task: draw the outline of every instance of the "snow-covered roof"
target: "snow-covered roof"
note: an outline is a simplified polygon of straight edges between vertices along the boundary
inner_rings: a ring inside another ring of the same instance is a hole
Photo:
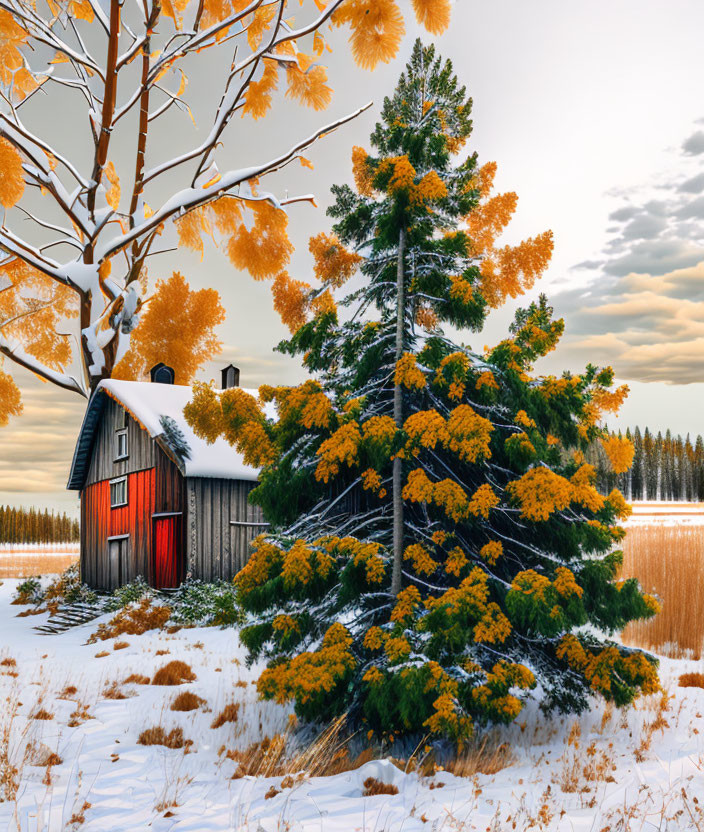
[[[221,437],[211,444],[196,436],[184,418],[183,409],[193,396],[191,386],[117,380],[110,379],[101,382],[90,400],[77,442],[67,489],[81,490],[88,470],[93,442],[107,399],[111,398],[121,404],[158,443],[170,451],[184,476],[232,479],[256,481],[259,475],[259,469],[246,465],[241,454]],[[257,390],[246,390],[256,397]]]

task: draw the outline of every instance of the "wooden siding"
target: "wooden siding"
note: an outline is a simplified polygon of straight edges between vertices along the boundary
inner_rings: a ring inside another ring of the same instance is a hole
[[[233,521],[255,524],[264,522],[261,509],[248,503],[248,495],[255,486],[255,482],[209,478],[189,478],[186,482],[186,497],[187,511],[186,534],[187,568],[193,577],[208,581],[220,579],[229,580],[244,566],[249,556],[251,541],[266,528],[255,525],[246,526],[233,524]]]
[[[128,416],[128,459],[114,462],[114,435],[119,423],[120,406],[111,400],[107,405],[93,445],[88,481],[81,495],[81,570],[83,581],[96,588],[110,589],[110,575],[107,538],[125,534],[129,536],[129,554],[124,580],[130,581],[141,575],[152,584],[154,580],[153,547],[153,513],[185,512],[185,482],[177,467],[153,441],[134,419]],[[124,475],[128,480],[128,506],[111,509],[109,480]],[[185,524],[181,521],[177,524],[181,557],[179,579],[185,577],[184,543],[183,539]]]
[[[128,505],[117,508],[110,508],[110,484],[107,480],[87,486],[82,492],[81,507],[81,573],[83,581],[97,589],[110,589],[110,572],[108,552],[108,538],[120,535],[129,535],[129,547],[128,560],[125,572],[125,579],[130,582],[140,574],[150,581],[152,576],[151,553],[151,516],[154,510],[155,478],[155,469],[129,474],[127,479]]]
[[[115,462],[116,444],[116,431],[121,427],[125,412],[121,406],[112,399],[108,399],[94,439],[88,473],[85,484],[87,486],[101,481],[154,467],[157,461],[157,456],[162,453],[148,434],[133,417],[127,414],[128,448],[128,458]]]

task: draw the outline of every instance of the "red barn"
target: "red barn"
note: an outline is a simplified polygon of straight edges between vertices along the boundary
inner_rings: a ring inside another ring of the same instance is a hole
[[[191,396],[191,387],[173,384],[173,370],[158,364],[152,371],[152,383],[109,380],[100,383],[89,403],[77,441],[67,488],[80,491],[81,511],[80,563],[82,579],[92,587],[109,591],[142,575],[155,588],[177,587],[187,574],[204,580],[231,579],[248,559],[250,541],[267,526],[259,508],[248,503],[248,495],[257,482],[258,471],[244,464],[241,455],[221,438],[210,445],[196,436],[183,418],[183,410]],[[235,386],[240,372],[231,366],[223,370],[223,386]]]

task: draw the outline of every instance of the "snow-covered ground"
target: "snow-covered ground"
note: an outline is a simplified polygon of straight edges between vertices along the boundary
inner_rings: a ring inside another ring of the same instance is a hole
[[[115,640],[86,644],[98,621],[52,636],[40,636],[32,628],[46,619],[46,615],[15,617],[23,608],[9,604],[16,581],[6,580],[0,590],[0,793],[16,767],[17,796],[0,804],[0,829],[27,832],[57,832],[66,830],[210,832],[216,830],[336,832],[417,832],[431,830],[530,830],[704,830],[704,689],[677,687],[679,674],[701,668],[694,662],[662,660],[662,676],[669,698],[654,696],[623,713],[599,706],[581,717],[544,718],[531,705],[517,723],[494,737],[509,744],[509,765],[494,774],[459,778],[441,770],[429,777],[404,773],[389,760],[369,762],[359,769],[325,778],[231,778],[238,764],[225,753],[286,730],[290,709],[257,702],[252,682],[257,670],[247,670],[235,630],[195,629],[119,637],[130,646],[114,650]],[[119,683],[127,699],[106,699],[104,690],[132,674],[149,675],[173,658],[189,663],[197,680],[177,687]],[[191,746],[179,749],[137,744],[141,731],[156,726],[181,729]],[[171,712],[171,700],[183,690],[191,690],[208,703],[194,712]],[[397,795],[364,796],[364,782],[369,776],[398,788]],[[240,702],[238,722],[210,727],[224,705]],[[62,760],[50,766],[32,765],[53,752]],[[41,709],[53,718],[31,719]],[[77,692],[61,694],[70,685]]]

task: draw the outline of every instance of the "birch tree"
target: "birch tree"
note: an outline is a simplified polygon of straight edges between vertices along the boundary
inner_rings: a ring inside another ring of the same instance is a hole
[[[287,285],[286,268],[293,248],[287,234],[287,209],[298,202],[314,200],[311,194],[283,195],[266,188],[266,177],[295,162],[309,165],[304,154],[314,143],[365,110],[367,103],[303,136],[287,130],[277,153],[264,159],[255,142],[244,143],[237,137],[242,118],[261,120],[261,130],[267,131],[267,115],[281,94],[315,110],[324,110],[333,96],[323,61],[332,28],[347,27],[352,58],[366,70],[394,58],[404,33],[404,13],[395,0],[143,0],[0,0],[0,202],[3,208],[0,239],[0,357],[60,387],[87,397],[102,379],[111,377],[127,352],[147,297],[146,265],[150,257],[179,244],[203,252],[205,234],[225,249],[233,265],[260,279],[275,279],[275,293]],[[204,131],[195,133],[189,150],[170,158],[156,136],[163,119],[181,113],[183,132],[192,128],[188,97],[200,94],[198,88],[187,91],[186,69],[200,66],[208,54],[215,54],[227,70],[213,79],[200,72],[201,83],[220,86],[219,98]],[[411,0],[415,17],[433,34],[448,26],[450,0]],[[20,393],[12,377],[0,365],[0,423],[21,410]],[[64,115],[72,140],[68,151],[58,148],[47,106],[58,97],[72,106]],[[132,166],[118,170],[115,163],[118,148],[131,148]],[[89,154],[78,151],[87,135]]]

